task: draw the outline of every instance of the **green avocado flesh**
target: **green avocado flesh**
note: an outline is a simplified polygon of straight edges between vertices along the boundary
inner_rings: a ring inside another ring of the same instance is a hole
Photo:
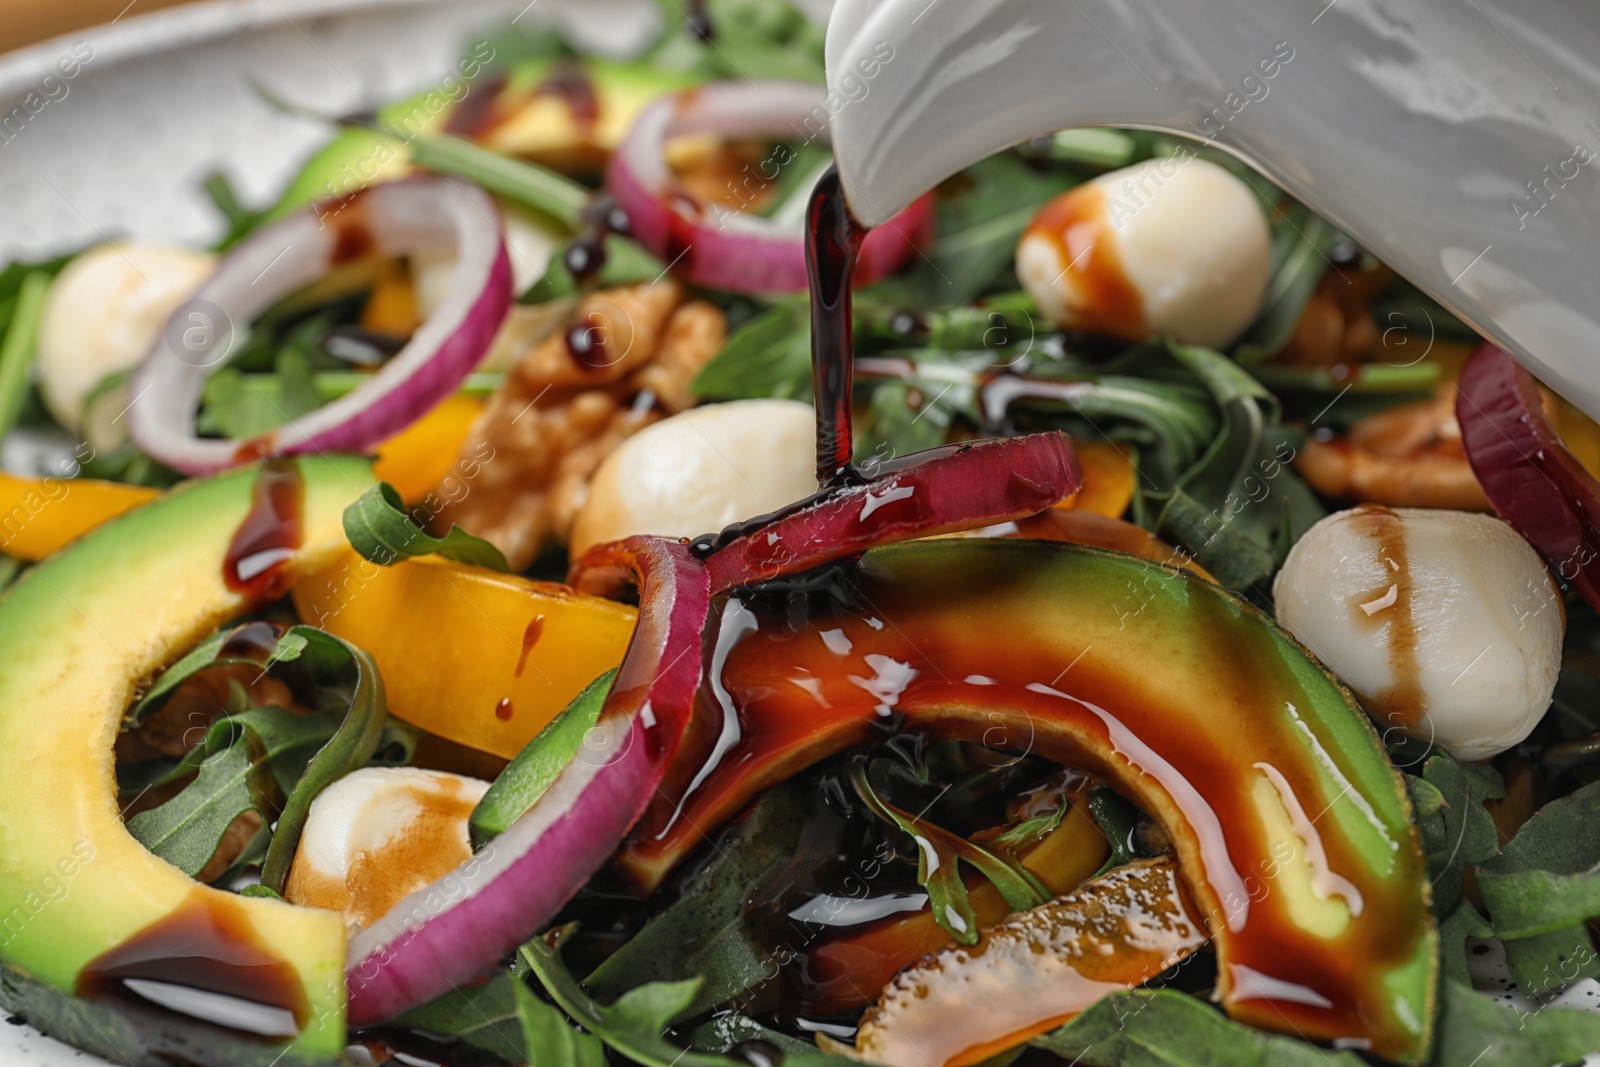
[[[948,538],[869,551],[857,568],[731,594],[722,602],[687,752],[619,860],[648,887],[696,845],[705,829],[726,823],[760,790],[834,753],[895,731],[916,731],[1049,758],[1097,771],[1162,823],[1174,845],[1189,893],[1216,940],[1219,997],[1231,1016],[1254,1025],[1322,1041],[1345,1041],[1401,1063],[1426,1060],[1435,1008],[1437,943],[1423,856],[1403,781],[1353,697],[1273,622],[1232,595],[1197,577],[1125,555],[1057,543]]]
[[[516,63],[501,75],[486,70],[454,84],[454,93],[435,89],[384,107],[377,113],[379,127],[393,134],[364,127],[347,127],[308,160],[271,213],[274,219],[312,202],[345,197],[380,179],[398,176],[409,166],[409,143],[416,137],[449,130],[534,159],[565,167],[597,166],[626,133],[638,111],[664,94],[689,86],[691,80],[641,66],[588,59],[579,64],[574,61],[533,60]],[[579,121],[568,99],[542,86],[549,84],[560,61],[568,71],[582,70],[586,89],[593,91],[593,121]],[[455,119],[465,108],[480,116],[465,128]]]
[[[0,601],[0,858],[0,1003],[46,1032],[117,1062],[246,1065],[334,1063],[344,1049],[344,926],[340,915],[227,893],[200,885],[144,849],[123,827],[115,781],[113,746],[122,715],[140,687],[204,636],[253,605],[224,581],[225,558],[235,533],[252,512],[258,468],[248,467],[185,485],[89,534],[28,572]],[[325,566],[347,550],[341,514],[373,482],[367,459],[318,457],[298,463],[304,486],[301,547],[281,566],[287,578]],[[227,1017],[229,1006],[242,1013],[235,1028],[194,1021]]]

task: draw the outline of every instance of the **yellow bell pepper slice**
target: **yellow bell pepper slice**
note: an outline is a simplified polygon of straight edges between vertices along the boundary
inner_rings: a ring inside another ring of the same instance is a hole
[[[462,394],[454,394],[441,402],[406,429],[379,445],[374,470],[375,477],[392,485],[407,503],[419,502],[455,470],[461,448],[476,420],[484,410],[485,400]]]
[[[1132,500],[1135,488],[1134,467],[1127,453],[1118,445],[1105,441],[1075,438],[1073,443],[1084,477],[1082,488],[1058,503],[1058,508],[1091,512],[1111,518],[1120,518],[1127,510]]]
[[[296,585],[293,598],[303,621],[332,633],[371,653],[383,678],[390,711],[399,718],[449,740],[508,759],[514,756],[593,679],[620,663],[632,634],[636,611],[608,600],[580,595],[565,587],[424,557],[381,568],[352,553],[335,566]]]
[[[408,337],[415,332],[422,320],[409,270],[400,262],[391,261],[382,270],[375,282],[361,315],[361,326],[365,329],[400,338]]]
[[[26,478],[0,473],[0,552],[18,559],[38,561],[97,526],[161,495],[159,490],[88,479]]]
[[[89,479],[28,478],[0,473],[0,553],[28,561],[38,561],[97,526],[160,496],[160,489]],[[379,446],[375,476],[394,485],[407,502],[420,500],[453,472],[461,446],[484,407],[483,400],[460,394],[450,396],[408,428]]]

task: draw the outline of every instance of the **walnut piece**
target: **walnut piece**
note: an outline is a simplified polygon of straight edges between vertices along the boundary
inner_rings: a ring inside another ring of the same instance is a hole
[[[693,405],[690,382],[726,341],[726,323],[720,310],[707,302],[688,300],[679,282],[666,280],[591,293],[580,302],[567,327],[534,347],[510,372],[464,443],[458,468],[470,476],[440,490],[445,503],[434,521],[441,530],[455,524],[499,547],[515,570],[525,569],[546,545],[564,541],[587,496],[590,478],[605,456],[626,438],[659,419]]]

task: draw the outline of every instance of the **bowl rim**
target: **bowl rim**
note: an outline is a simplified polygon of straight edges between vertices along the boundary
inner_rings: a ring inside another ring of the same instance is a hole
[[[12,105],[54,70],[56,63],[75,46],[87,43],[94,49],[95,72],[132,60],[183,50],[200,43],[286,22],[294,26],[298,18],[312,19],[374,9],[422,6],[431,0],[202,0],[138,14],[51,38],[0,55],[0,103]]]

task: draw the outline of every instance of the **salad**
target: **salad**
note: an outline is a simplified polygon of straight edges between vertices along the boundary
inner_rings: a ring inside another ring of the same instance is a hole
[[[16,1020],[118,1063],[723,1067],[1309,1064],[1530,1065],[1574,1062],[1600,1049],[1593,920],[1600,915],[1600,428],[1329,224],[1207,146],[1151,132],[1094,128],[1041,137],[976,164],[871,232],[856,225],[831,165],[827,120],[852,101],[824,90],[821,31],[783,0],[710,0],[630,62],[579,55],[556,31],[513,27],[472,43],[437,87],[356,115],[270,100],[327,126],[328,138],[273,204],[244,205],[223,174],[206,181],[223,234],[208,250],[118,240],[0,271],[0,436],[31,443],[0,488],[0,998]]]

